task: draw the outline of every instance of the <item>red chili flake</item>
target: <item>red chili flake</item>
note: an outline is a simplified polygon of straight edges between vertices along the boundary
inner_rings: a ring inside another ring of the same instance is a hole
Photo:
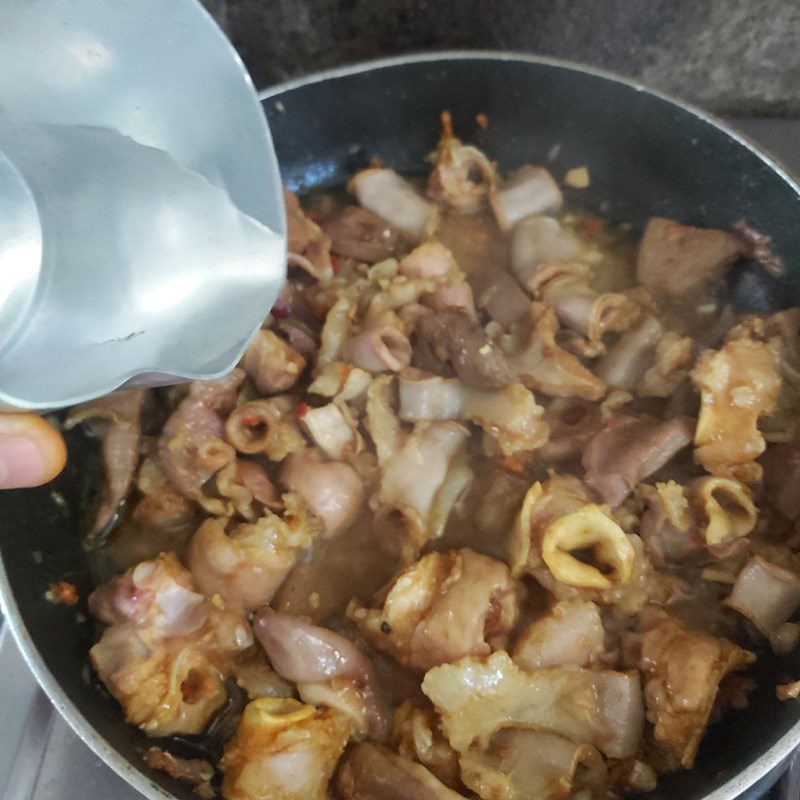
[[[504,468],[515,473],[520,473],[524,471],[525,465],[520,459],[514,456],[506,456],[502,461]]]
[[[259,416],[255,415],[245,415],[240,418],[242,424],[249,427],[254,427],[262,424],[263,420]]]
[[[60,604],[73,606],[77,604],[78,598],[77,590],[74,584],[64,581],[51,583],[45,595],[46,599],[55,604]]]
[[[578,229],[583,233],[587,235],[595,235],[604,231],[605,225],[604,220],[598,217],[587,217],[589,216],[580,218],[577,224]]]
[[[335,255],[331,255],[330,259],[334,275],[338,274],[342,266],[343,261],[340,257]]]
[[[440,115],[442,130],[442,138],[453,138],[452,114],[447,110],[443,110]]]
[[[302,403],[297,406],[294,412],[294,416],[299,419],[303,417],[307,414],[311,407],[306,403]]]
[[[489,123],[488,116],[484,113],[478,113],[475,117],[476,123],[484,130],[488,129]]]

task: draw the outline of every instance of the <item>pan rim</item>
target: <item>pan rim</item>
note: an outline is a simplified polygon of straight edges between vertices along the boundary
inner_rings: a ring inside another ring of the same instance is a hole
[[[611,81],[656,97],[678,107],[719,130],[751,152],[771,168],[796,194],[800,195],[800,184],[790,169],[761,146],[714,115],[692,104],[609,71],[567,60],[511,51],[457,49],[428,53],[413,53],[370,60],[351,65],[331,68],[280,83],[258,92],[258,99],[262,104],[287,91],[322,82],[375,70],[417,63],[431,63],[464,60],[517,62],[557,67]],[[24,623],[11,587],[5,566],[0,555],[0,608],[25,661],[53,705],[83,742],[132,787],[150,800],[175,800],[175,796],[150,779],[140,768],[121,754],[95,728],[72,701],[55,676],[46,665]],[[764,753],[714,791],[703,796],[702,800],[734,800],[778,768],[800,744],[800,716],[797,722]],[[120,716],[120,724],[126,724]]]
[[[270,86],[258,92],[258,97],[262,104],[285,92],[327,81],[408,64],[444,62],[464,60],[516,62],[556,67],[604,79],[655,97],[676,106],[718,129],[743,146],[771,167],[790,187],[794,192],[800,195],[800,173],[796,174],[779,158],[747,135],[731,126],[721,117],[675,95],[650,87],[636,80],[602,68],[571,60],[510,50],[476,49],[449,49],[435,52],[412,52],[362,61],[357,63],[332,67]]]

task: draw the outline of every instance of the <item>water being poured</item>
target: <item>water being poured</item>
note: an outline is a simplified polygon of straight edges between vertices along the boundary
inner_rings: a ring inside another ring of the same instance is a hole
[[[285,276],[285,237],[240,211],[221,188],[178,164],[164,152],[105,128],[27,123],[0,127],[0,198],[17,211],[0,242],[0,386],[0,402],[28,408],[50,408],[73,404],[107,392],[129,381],[141,386],[222,374],[234,365],[276,298]]]

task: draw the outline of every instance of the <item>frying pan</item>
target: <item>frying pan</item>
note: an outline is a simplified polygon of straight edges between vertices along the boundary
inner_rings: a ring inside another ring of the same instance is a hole
[[[589,189],[567,192],[567,199],[585,208],[639,226],[654,213],[698,225],[728,227],[741,219],[774,237],[775,249],[789,267],[783,279],[768,279],[753,265],[738,266],[725,289],[738,308],[765,311],[800,302],[800,188],[785,170],[743,138],[701,112],[612,75],[549,59],[497,53],[453,53],[399,58],[323,73],[276,87],[262,96],[285,182],[296,191],[340,184],[373,156],[404,172],[420,172],[438,137],[438,115],[443,108],[451,110],[457,135],[482,147],[506,171],[526,163],[547,163],[558,178],[572,167],[586,165],[592,177]],[[24,655],[50,698],[88,746],[149,799],[194,798],[188,787],[144,766],[140,756],[153,741],[123,721],[120,709],[91,676],[86,655],[94,633],[83,602],[76,609],[47,603],[43,596],[51,581],[72,580],[83,599],[91,589],[89,567],[81,548],[82,500],[88,487],[99,478],[97,446],[79,434],[71,434],[69,466],[56,481],[42,489],[0,493],[0,594],[5,612]],[[764,652],[753,675],[760,684],[747,710],[731,712],[707,733],[694,769],[663,778],[651,800],[732,800],[741,796],[753,798],[800,742],[800,705],[775,700],[774,683],[800,675],[800,657],[777,658]],[[171,742],[181,753],[195,754],[199,745],[191,739]],[[486,131],[474,121],[478,112],[489,116]]]

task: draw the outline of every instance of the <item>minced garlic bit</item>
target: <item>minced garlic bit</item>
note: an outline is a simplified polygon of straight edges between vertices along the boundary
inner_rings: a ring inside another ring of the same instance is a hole
[[[584,166],[571,168],[566,174],[563,182],[568,186],[575,189],[586,189],[590,184],[590,178],[588,169]]]

